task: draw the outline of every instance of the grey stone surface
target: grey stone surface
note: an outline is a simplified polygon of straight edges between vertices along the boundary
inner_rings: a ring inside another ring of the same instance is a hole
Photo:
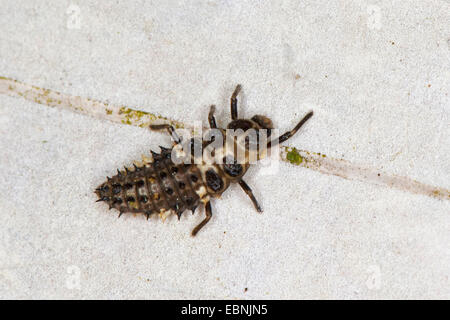
[[[94,197],[93,190],[109,174],[170,140],[165,135],[103,121],[0,95],[0,298],[153,298],[270,298],[450,298],[450,202],[325,175],[281,163],[277,175],[260,175],[257,166],[248,172],[247,177],[265,211],[258,215],[238,186],[233,186],[213,205],[214,219],[193,239],[189,232],[203,218],[201,214],[183,216],[179,224],[174,217],[164,222],[129,216],[119,219]],[[278,128],[291,128],[306,111],[313,109],[316,116],[287,144],[364,164],[446,188],[450,187],[449,95],[450,81],[450,5],[448,1],[264,1],[72,1],[1,1],[0,6],[0,75],[70,94],[131,106],[185,121],[206,120],[209,104],[218,104],[218,123],[224,126],[229,119],[228,99],[237,82],[244,86],[239,108],[246,117],[258,113],[270,115]]]

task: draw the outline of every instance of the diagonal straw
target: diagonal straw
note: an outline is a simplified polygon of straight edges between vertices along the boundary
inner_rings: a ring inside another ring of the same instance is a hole
[[[158,115],[123,106],[114,105],[84,97],[67,95],[53,90],[41,88],[12,79],[0,76],[0,93],[15,97],[20,97],[33,102],[51,107],[56,107],[83,114],[103,120],[146,128],[151,124],[166,123],[178,128],[193,128],[180,122]],[[294,147],[280,146],[280,152],[281,159],[294,165],[310,169],[325,174],[338,176],[350,180],[355,180],[382,186],[390,187],[415,194],[425,195],[431,197],[444,200],[450,200],[450,193],[447,189],[433,186],[419,182],[408,177],[393,175],[380,171],[372,167],[355,164],[345,160],[329,157],[323,154],[299,149]]]

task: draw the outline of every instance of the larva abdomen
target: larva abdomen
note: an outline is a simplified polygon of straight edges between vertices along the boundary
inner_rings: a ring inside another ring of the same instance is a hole
[[[171,159],[171,150],[161,147],[162,151],[160,154],[152,152],[152,158],[141,165],[134,165],[133,169],[126,168],[115,175],[99,186],[95,191],[99,197],[99,201],[105,201],[110,207],[119,210],[120,215],[127,212],[138,213],[144,213],[148,218],[152,213],[157,213],[163,215],[170,212],[176,213],[179,218],[185,210],[195,211],[200,199],[198,192],[204,185],[198,168],[193,164],[174,164]]]

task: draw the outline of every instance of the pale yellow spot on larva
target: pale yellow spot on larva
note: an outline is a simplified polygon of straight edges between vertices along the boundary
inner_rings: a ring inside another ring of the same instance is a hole
[[[197,195],[201,198],[203,198],[206,194],[207,193],[205,188],[206,187],[202,186],[200,188],[196,190]]]
[[[132,162],[138,167],[142,167],[144,164],[141,162],[136,160],[137,161]]]
[[[161,209],[159,215],[159,216],[161,219],[163,223],[164,223],[168,216],[169,214],[170,216],[170,211],[166,211],[163,209]]]
[[[144,164],[152,163],[153,161],[153,159],[152,158],[145,155],[142,155],[141,157]]]

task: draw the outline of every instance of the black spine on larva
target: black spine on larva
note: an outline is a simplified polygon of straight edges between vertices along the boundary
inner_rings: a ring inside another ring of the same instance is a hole
[[[143,213],[149,218],[150,214],[164,212],[171,210],[177,214],[179,218],[185,210],[189,210],[194,211],[199,203],[199,197],[195,191],[199,189],[202,185],[201,176],[195,165],[174,164],[171,159],[171,149],[161,147],[161,154],[152,152],[153,162],[138,166],[134,165],[134,169],[130,169],[126,168],[107,180],[96,189],[96,193],[99,197],[99,201],[104,201],[108,203],[110,208],[114,208],[118,210],[122,213],[128,212]]]

